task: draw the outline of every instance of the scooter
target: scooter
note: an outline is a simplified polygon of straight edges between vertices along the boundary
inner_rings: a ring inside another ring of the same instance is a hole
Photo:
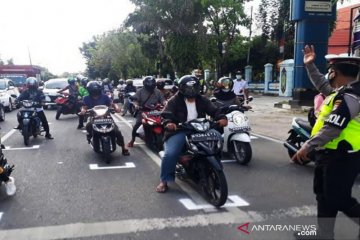
[[[300,149],[303,144],[304,143],[310,138],[312,127],[309,122],[303,119],[299,118],[293,118],[291,126],[291,128],[288,133],[289,133],[289,136],[284,143],[284,146],[287,148],[289,157],[292,158],[296,152]],[[310,153],[308,157],[312,160],[314,159],[313,158]],[[305,162],[304,164],[308,163],[309,162]]]
[[[35,138],[39,135],[40,135],[43,130],[42,128],[42,124],[39,117],[38,116],[37,112],[37,108],[42,106],[40,104],[31,100],[23,100],[22,102],[21,100],[22,107],[19,111],[18,114],[21,120],[20,129],[20,130],[23,136],[24,142],[24,143],[27,147],[29,144],[29,140],[31,135]]]
[[[115,113],[115,110],[104,105],[98,105],[91,109],[87,110],[85,119],[90,118],[90,122],[92,125],[92,137],[87,139],[89,143],[95,152],[103,155],[106,163],[109,164],[111,160],[111,153],[115,151],[116,149],[115,123],[112,117],[111,118],[111,113]]]
[[[225,176],[220,158],[222,147],[222,138],[220,134],[211,129],[215,127],[215,123],[207,119],[202,118],[189,121],[178,125],[178,131],[184,130],[186,134],[186,143],[181,155],[178,160],[175,175],[181,180],[190,179],[200,187],[207,201],[215,207],[219,207],[225,204],[228,196],[228,190],[227,181]],[[167,119],[173,119],[173,114],[168,112],[164,112],[160,115]],[[160,156],[163,156],[164,152],[160,152]]]
[[[137,132],[138,133],[140,138],[144,140],[147,146],[151,149],[156,152],[163,150],[163,137],[164,133],[163,128],[161,121],[161,111],[163,108],[163,106],[159,104],[155,106],[146,106],[142,108],[142,124],[139,128]]]
[[[57,104],[57,109],[55,118],[56,118],[57,121],[60,117],[62,113],[64,115],[71,114],[75,114],[77,115],[80,110],[80,107],[81,103],[78,99],[71,101],[70,100],[69,96],[65,94],[63,94],[55,99],[55,103]]]

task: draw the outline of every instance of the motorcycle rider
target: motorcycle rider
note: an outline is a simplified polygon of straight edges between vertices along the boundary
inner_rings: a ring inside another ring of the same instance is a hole
[[[62,93],[67,90],[69,90],[69,102],[70,104],[74,104],[75,107],[79,107],[77,105],[77,101],[79,93],[79,88],[77,84],[76,83],[76,79],[72,77],[68,78],[68,85],[64,88],[58,91],[57,93]]]
[[[42,103],[44,102],[45,98],[45,96],[42,91],[38,89],[38,80],[34,77],[28,77],[25,82],[26,86],[26,90],[23,91],[17,99],[18,102],[25,100],[31,100],[35,102]],[[46,133],[45,138],[49,139],[53,139],[52,135],[50,133],[49,125],[42,106],[36,109],[37,113],[38,116],[42,123],[43,128]],[[18,121],[19,125],[14,129],[21,129],[22,120],[21,118],[20,111],[17,116]]]
[[[237,105],[240,106],[241,104],[235,93],[232,91],[233,87],[234,84],[232,79],[228,77],[223,77],[218,80],[217,85],[213,93],[214,96],[217,100],[218,101],[214,104],[218,106],[218,107],[223,106]]]
[[[234,82],[233,87],[233,91],[237,96],[240,100],[240,101],[244,101],[248,99],[249,95],[248,85],[247,81],[242,78],[241,71],[237,71],[236,74],[236,79],[232,82]]]
[[[109,107],[113,107],[118,114],[120,110],[116,103],[115,105],[112,101],[107,95],[102,93],[103,89],[101,82],[95,81],[90,81],[87,85],[87,89],[89,93],[89,95],[84,97],[83,104],[80,114],[81,115],[85,115],[87,110],[99,105],[105,105]],[[129,151],[128,150],[125,146],[124,139],[119,128],[115,124],[115,132],[117,144],[122,148],[122,154],[126,156],[130,155]],[[92,123],[88,122],[86,126],[87,134],[88,132],[87,138],[89,142],[92,137]]]
[[[111,97],[113,92],[113,87],[109,79],[110,78],[105,78],[102,82],[103,89],[103,93],[105,94],[110,92],[111,93]]]
[[[171,93],[169,91],[165,90],[165,80],[161,79],[157,79],[159,80],[156,80],[156,86],[158,90],[162,93],[165,99],[169,99],[171,97]]]
[[[304,49],[304,61],[309,77],[318,91],[327,96],[322,105],[319,116],[312,130],[311,138],[303,144],[300,150],[293,156],[292,160],[296,162],[302,163],[309,160],[308,154],[315,149],[315,159],[314,182],[313,188],[316,195],[317,205],[317,215],[319,231],[319,239],[333,239],[335,221],[338,211],[341,211],[353,220],[359,225],[360,211],[360,204],[351,194],[354,182],[360,170],[360,123],[359,119],[360,111],[360,57],[355,57],[331,55],[325,56],[329,64],[327,80],[319,71],[314,63],[316,57],[314,47],[306,45]]]
[[[88,96],[89,94],[88,90],[86,88],[87,82],[88,84],[88,79],[85,77],[84,77],[80,80],[79,93],[79,97],[83,100],[85,96]],[[79,124],[77,128],[77,129],[81,129],[85,126],[83,124],[84,122],[84,115],[80,115],[79,113]]]
[[[141,125],[142,123],[141,118],[142,120],[141,112],[142,113],[140,108],[142,108],[148,105],[149,106],[160,104],[165,105],[166,102],[162,93],[157,89],[156,88],[156,81],[154,77],[152,76],[147,76],[143,78],[143,83],[144,87],[138,90],[137,90],[136,94],[132,97],[134,99],[134,103],[135,107],[137,110],[135,117],[136,117],[136,122],[134,126],[133,127],[132,134],[132,138],[130,142],[128,143],[128,147],[133,147],[135,141],[137,128],[138,129]]]
[[[174,119],[164,119],[163,123],[165,127],[164,146],[165,152],[161,164],[160,184],[156,188],[156,192],[161,193],[165,193],[168,189],[168,182],[171,182],[175,180],[175,170],[177,161],[180,154],[185,143],[185,138],[186,134],[182,131],[177,131],[177,124],[198,118],[205,118],[206,115],[210,115],[212,118],[216,119],[219,126],[223,127],[227,125],[227,119],[225,115],[218,114],[218,109],[205,97],[200,94],[201,86],[198,78],[191,75],[184,75],[179,81],[179,90],[169,101],[165,107],[164,112],[170,112],[174,114]]]
[[[122,112],[122,116],[125,116],[129,107],[130,102],[129,101],[129,97],[127,95],[128,93],[133,92],[135,93],[137,90],[135,86],[133,86],[133,81],[131,80],[127,80],[126,83],[126,85],[124,89],[124,104]]]

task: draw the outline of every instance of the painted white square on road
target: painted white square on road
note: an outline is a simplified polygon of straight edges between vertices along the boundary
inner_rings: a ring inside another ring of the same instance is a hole
[[[250,204],[243,199],[237,195],[230,195],[232,196],[228,196],[228,201],[220,208],[238,207],[245,206],[249,206]],[[192,210],[211,209],[216,209],[213,205],[207,204],[200,204],[198,205],[188,198],[184,198],[186,199],[181,199],[179,200],[188,210]]]
[[[115,169],[119,169],[134,168],[136,167],[134,163],[132,162],[126,162],[124,166],[109,166],[101,167],[97,165],[99,164],[89,164],[90,171],[91,170],[102,170]]]

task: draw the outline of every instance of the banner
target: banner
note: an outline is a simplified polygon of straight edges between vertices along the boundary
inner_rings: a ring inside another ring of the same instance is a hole
[[[354,20],[353,37],[353,49],[354,55],[359,56],[360,56],[360,12],[358,9],[358,13]]]

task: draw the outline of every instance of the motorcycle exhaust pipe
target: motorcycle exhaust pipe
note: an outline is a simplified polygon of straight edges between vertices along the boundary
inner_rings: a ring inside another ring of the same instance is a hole
[[[299,149],[295,146],[293,145],[288,142],[284,142],[284,144],[283,145],[288,149],[294,152],[295,154]]]

